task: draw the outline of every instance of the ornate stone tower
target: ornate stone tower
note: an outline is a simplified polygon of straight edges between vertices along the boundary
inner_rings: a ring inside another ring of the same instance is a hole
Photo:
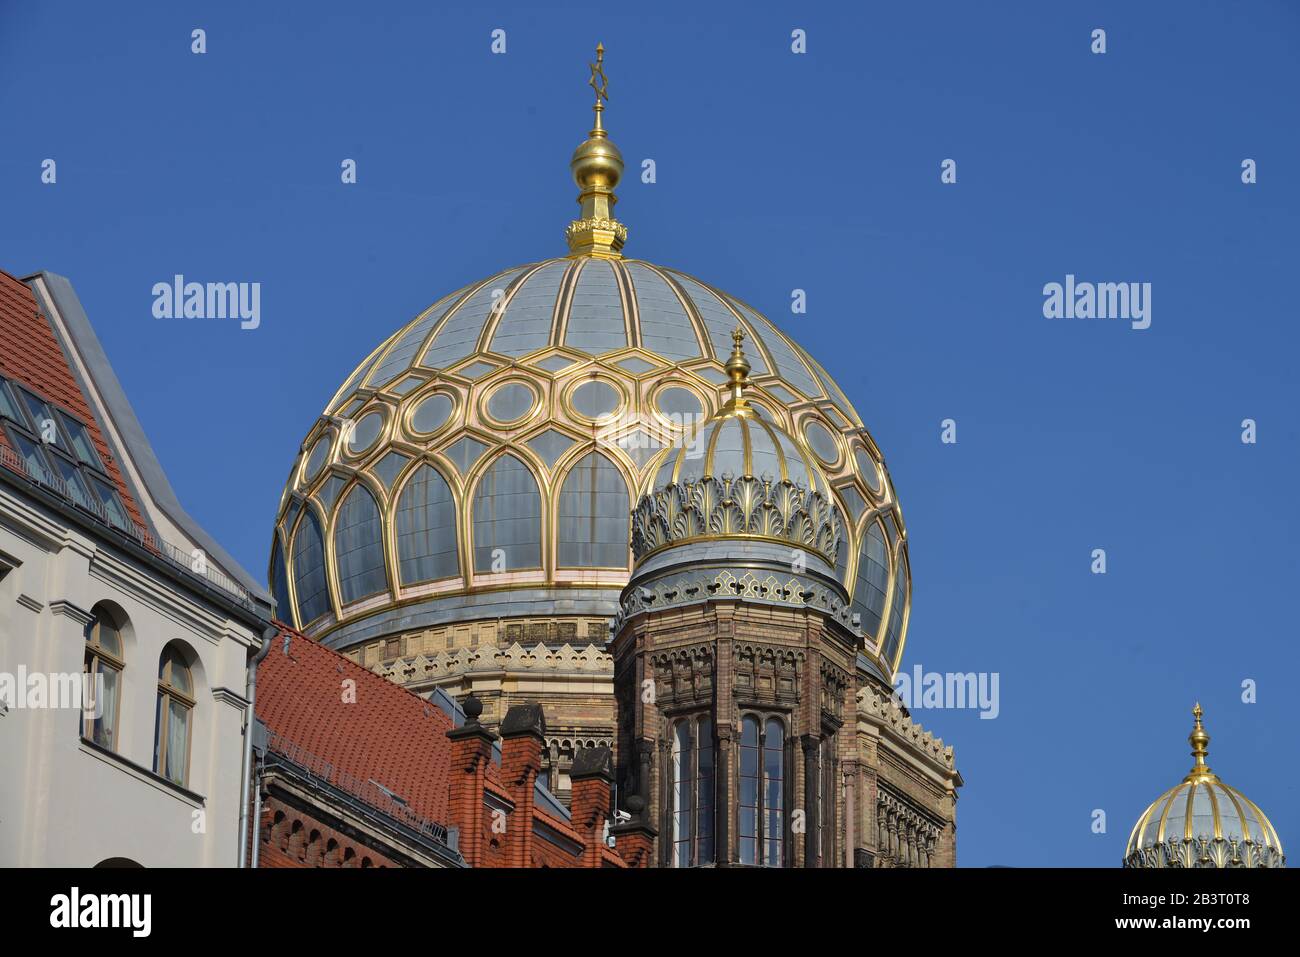
[[[717,415],[662,454],[653,487],[641,498],[632,516],[633,573],[624,594],[612,644],[618,735],[617,773],[623,794],[634,796],[640,824],[656,837],[650,858],[657,867],[722,865],[841,867],[875,861],[874,801],[875,794],[858,795],[863,755],[858,725],[859,695],[867,681],[877,681],[871,697],[888,691],[859,664],[866,645],[860,617],[834,571],[843,540],[842,519],[822,470],[782,428],[756,412],[747,399],[749,365],[738,328],[728,363],[729,397]],[[899,863],[930,865],[936,842],[917,839],[918,851]],[[938,819],[934,838],[951,822]]]

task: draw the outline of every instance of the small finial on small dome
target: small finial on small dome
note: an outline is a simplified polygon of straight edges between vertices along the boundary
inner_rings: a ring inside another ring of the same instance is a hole
[[[1194,727],[1188,738],[1189,743],[1192,747],[1192,754],[1195,759],[1194,767],[1189,773],[1189,777],[1196,775],[1208,775],[1212,773],[1206,761],[1208,754],[1208,745],[1211,739],[1204,729],[1202,722],[1203,711],[1198,701],[1192,711],[1194,718]]]
[[[745,356],[742,343],[745,338],[745,331],[738,325],[732,332],[733,351],[724,368],[729,377],[730,398],[724,406],[724,410],[735,411],[749,409],[748,402],[744,394],[744,388],[749,385],[748,375],[751,370],[751,365]]]
[[[623,159],[616,145],[610,140],[603,126],[602,116],[608,96],[608,81],[603,69],[604,47],[598,42],[596,62],[589,65],[591,73],[589,84],[595,91],[594,124],[587,138],[574,152],[570,165],[575,182],[581,190],[577,200],[582,210],[581,218],[570,223],[566,230],[566,238],[572,255],[589,255],[621,259],[620,251],[626,239],[627,227],[613,218],[613,208],[617,201],[614,191],[624,171]]]

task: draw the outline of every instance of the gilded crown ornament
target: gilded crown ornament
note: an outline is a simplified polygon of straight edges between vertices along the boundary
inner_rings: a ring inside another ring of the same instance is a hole
[[[604,45],[597,43],[596,62],[589,65],[591,73],[589,84],[595,92],[594,124],[585,141],[575,150],[570,163],[572,174],[581,191],[576,201],[581,205],[581,218],[570,223],[566,230],[566,239],[572,256],[587,255],[605,258],[621,258],[621,250],[626,240],[627,227],[614,218],[613,209],[617,201],[614,191],[624,171],[624,162],[618,147],[610,140],[603,126],[602,116],[608,96],[608,81],[603,67]]]

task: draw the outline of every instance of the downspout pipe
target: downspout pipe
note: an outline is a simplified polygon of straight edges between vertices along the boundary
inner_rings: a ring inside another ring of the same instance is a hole
[[[259,650],[251,659],[247,676],[247,696],[248,703],[244,725],[244,747],[241,768],[241,792],[238,848],[238,868],[246,868],[248,861],[248,828],[250,789],[253,785],[250,772],[252,759],[253,733],[253,723],[255,719],[256,684],[258,664],[269,654],[273,640],[280,634],[281,628],[272,622],[262,633],[262,644]]]

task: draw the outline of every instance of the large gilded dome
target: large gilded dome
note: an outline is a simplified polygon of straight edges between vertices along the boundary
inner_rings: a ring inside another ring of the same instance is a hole
[[[622,159],[598,126],[573,157],[584,217],[568,227],[569,256],[511,267],[443,296],[373,349],[336,393],[301,444],[277,516],[269,576],[282,618],[341,650],[386,636],[452,622],[572,617],[610,619],[631,573],[629,530],[631,508],[652,481],[656,455],[723,406],[732,331],[738,327],[748,338],[752,406],[796,443],[779,460],[816,462],[846,521],[836,569],[862,621],[868,654],[891,676],[901,656],[911,593],[903,522],[881,454],[848,399],[820,364],[747,303],[685,273],[621,255],[626,228],[611,217]]]

